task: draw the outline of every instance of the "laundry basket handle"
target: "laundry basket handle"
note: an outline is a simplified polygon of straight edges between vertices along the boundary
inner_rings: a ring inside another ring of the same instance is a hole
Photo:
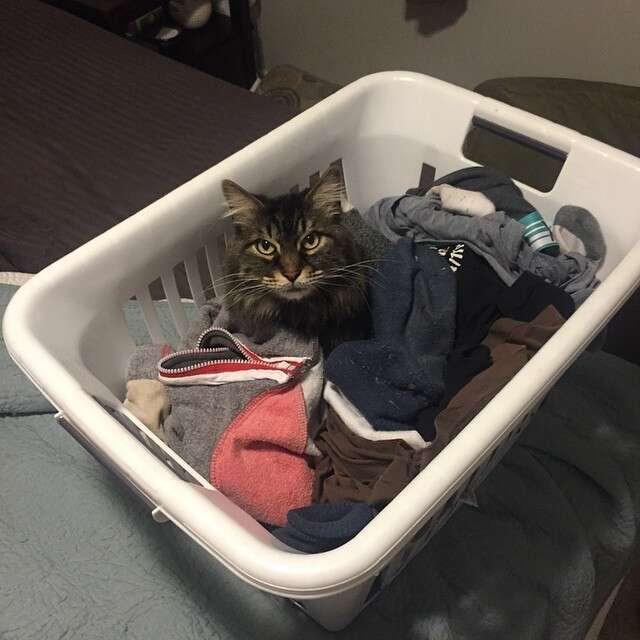
[[[469,127],[477,126],[507,139],[520,143],[561,160],[565,160],[580,134],[561,125],[550,122],[540,117],[517,108],[486,97],[480,97],[474,106],[473,113]]]
[[[475,115],[472,119],[472,126],[481,129],[488,131],[500,137],[520,144],[562,161],[566,159],[568,153],[564,151],[530,136],[513,130],[479,116]]]

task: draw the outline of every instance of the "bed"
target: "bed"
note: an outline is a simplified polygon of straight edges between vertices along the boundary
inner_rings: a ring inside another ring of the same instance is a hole
[[[489,639],[576,640],[584,638],[596,615],[635,558],[640,514],[640,408],[626,389],[640,383],[640,369],[609,354],[586,354],[568,371],[521,438],[477,492],[474,502],[462,507],[404,573],[339,638]],[[0,122],[6,135],[0,161],[0,272],[32,274],[292,116],[287,108],[193,71],[36,1],[13,1],[0,4],[0,21],[5,27],[1,68]],[[52,407],[17,370],[0,343],[0,636],[9,640],[111,637],[172,639],[319,638],[331,637],[288,603],[251,589],[206,555],[171,525],[159,525],[117,482],[55,423]],[[0,283],[0,315],[21,280],[13,274],[14,285]],[[126,311],[130,326],[143,331],[140,314],[133,305]],[[160,317],[168,310],[158,301]]]
[[[2,91],[0,110],[4,145],[0,160],[2,182],[0,240],[0,270],[34,273],[285,121],[293,114],[283,104],[258,96],[168,59],[36,0],[0,2],[0,22],[5,33],[1,47]]]

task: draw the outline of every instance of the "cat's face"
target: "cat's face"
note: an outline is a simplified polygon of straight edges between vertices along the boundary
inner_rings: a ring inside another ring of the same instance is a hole
[[[357,267],[359,252],[349,232],[340,222],[341,207],[344,191],[341,173],[335,169],[330,169],[311,190],[269,198],[250,194],[231,181],[224,181],[223,189],[235,229],[235,239],[228,249],[226,286],[231,302],[240,297],[246,300],[263,301],[302,302],[325,293],[328,299],[337,289],[358,286],[362,279]]]

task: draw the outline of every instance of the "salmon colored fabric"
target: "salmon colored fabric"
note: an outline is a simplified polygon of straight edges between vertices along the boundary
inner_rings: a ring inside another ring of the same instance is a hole
[[[307,464],[304,453],[307,442],[307,417],[301,384],[265,391],[255,398],[233,421],[213,450],[210,468],[210,482],[235,503],[261,522],[282,526],[286,524],[289,510],[311,505],[314,480],[314,473]]]

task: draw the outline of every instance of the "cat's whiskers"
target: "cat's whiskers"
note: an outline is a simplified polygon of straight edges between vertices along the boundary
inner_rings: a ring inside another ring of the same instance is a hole
[[[213,286],[224,284],[228,284],[234,282],[248,280],[257,280],[259,279],[245,272],[240,271],[238,272],[229,273],[215,279]]]
[[[363,302],[371,313],[371,308],[369,303],[366,289],[361,288],[360,286],[356,285],[355,290],[361,297]],[[324,291],[328,293],[325,287],[339,287],[343,289],[344,285],[340,285],[333,283],[323,282],[315,285],[319,290]]]
[[[246,276],[239,276],[233,279],[225,280],[225,277],[216,278],[214,282],[209,286],[203,288],[203,293],[214,292],[214,293],[222,288],[226,288],[227,286],[240,284],[248,280],[256,280],[254,277]]]
[[[364,274],[346,271],[340,272],[330,273],[324,276],[321,280],[332,281],[339,284],[342,283],[344,287],[350,284],[365,284],[369,280]]]
[[[229,293],[236,295],[247,293],[256,290],[263,290],[267,288],[267,286],[261,283],[257,282],[258,283],[250,283],[242,284],[237,286],[231,291]]]
[[[213,287],[218,286],[222,286],[234,284],[239,282],[243,282],[247,280],[259,280],[253,276],[249,276],[245,275],[239,275],[232,278],[218,278],[214,281],[212,285]]]
[[[343,267],[333,267],[328,270],[329,272],[342,271],[348,271],[358,273],[364,275],[366,274],[361,270],[367,270],[380,274],[380,270],[376,268],[369,265],[363,264],[354,263],[354,264],[342,266]]]
[[[213,284],[213,286],[227,286],[243,282],[247,280],[258,280],[255,278],[238,277],[226,280],[222,281],[223,280],[217,279]]]
[[[363,274],[344,271],[345,272],[327,273],[313,282],[330,285],[336,287],[346,287],[350,285],[355,286],[359,288],[366,287],[367,278]]]
[[[231,277],[236,276],[246,276],[246,273],[243,271],[237,271],[235,272],[231,272],[224,275],[219,278],[219,280],[224,280]]]
[[[319,287],[324,286],[332,286],[336,288],[345,288],[349,285],[355,288],[362,296],[369,309],[366,282],[361,278],[349,273],[338,273],[336,274],[328,275],[315,285]]]
[[[219,298],[221,302],[225,300],[230,297],[235,298],[252,292],[255,290],[262,290],[266,287],[260,283],[255,283],[249,282],[247,283],[242,283],[238,285]]]
[[[243,296],[240,294],[247,293],[251,294],[252,301],[254,304],[258,302],[268,294],[271,293],[271,289],[261,284],[258,285],[255,285],[248,290],[242,291],[237,292],[236,296],[232,297],[232,300],[230,304],[226,304],[227,309],[230,309],[234,306],[239,302],[243,300]]]
[[[235,283],[230,283],[233,284],[232,288],[225,293],[229,293],[236,290],[236,289],[255,284],[259,284],[259,280],[255,278],[247,278]]]

